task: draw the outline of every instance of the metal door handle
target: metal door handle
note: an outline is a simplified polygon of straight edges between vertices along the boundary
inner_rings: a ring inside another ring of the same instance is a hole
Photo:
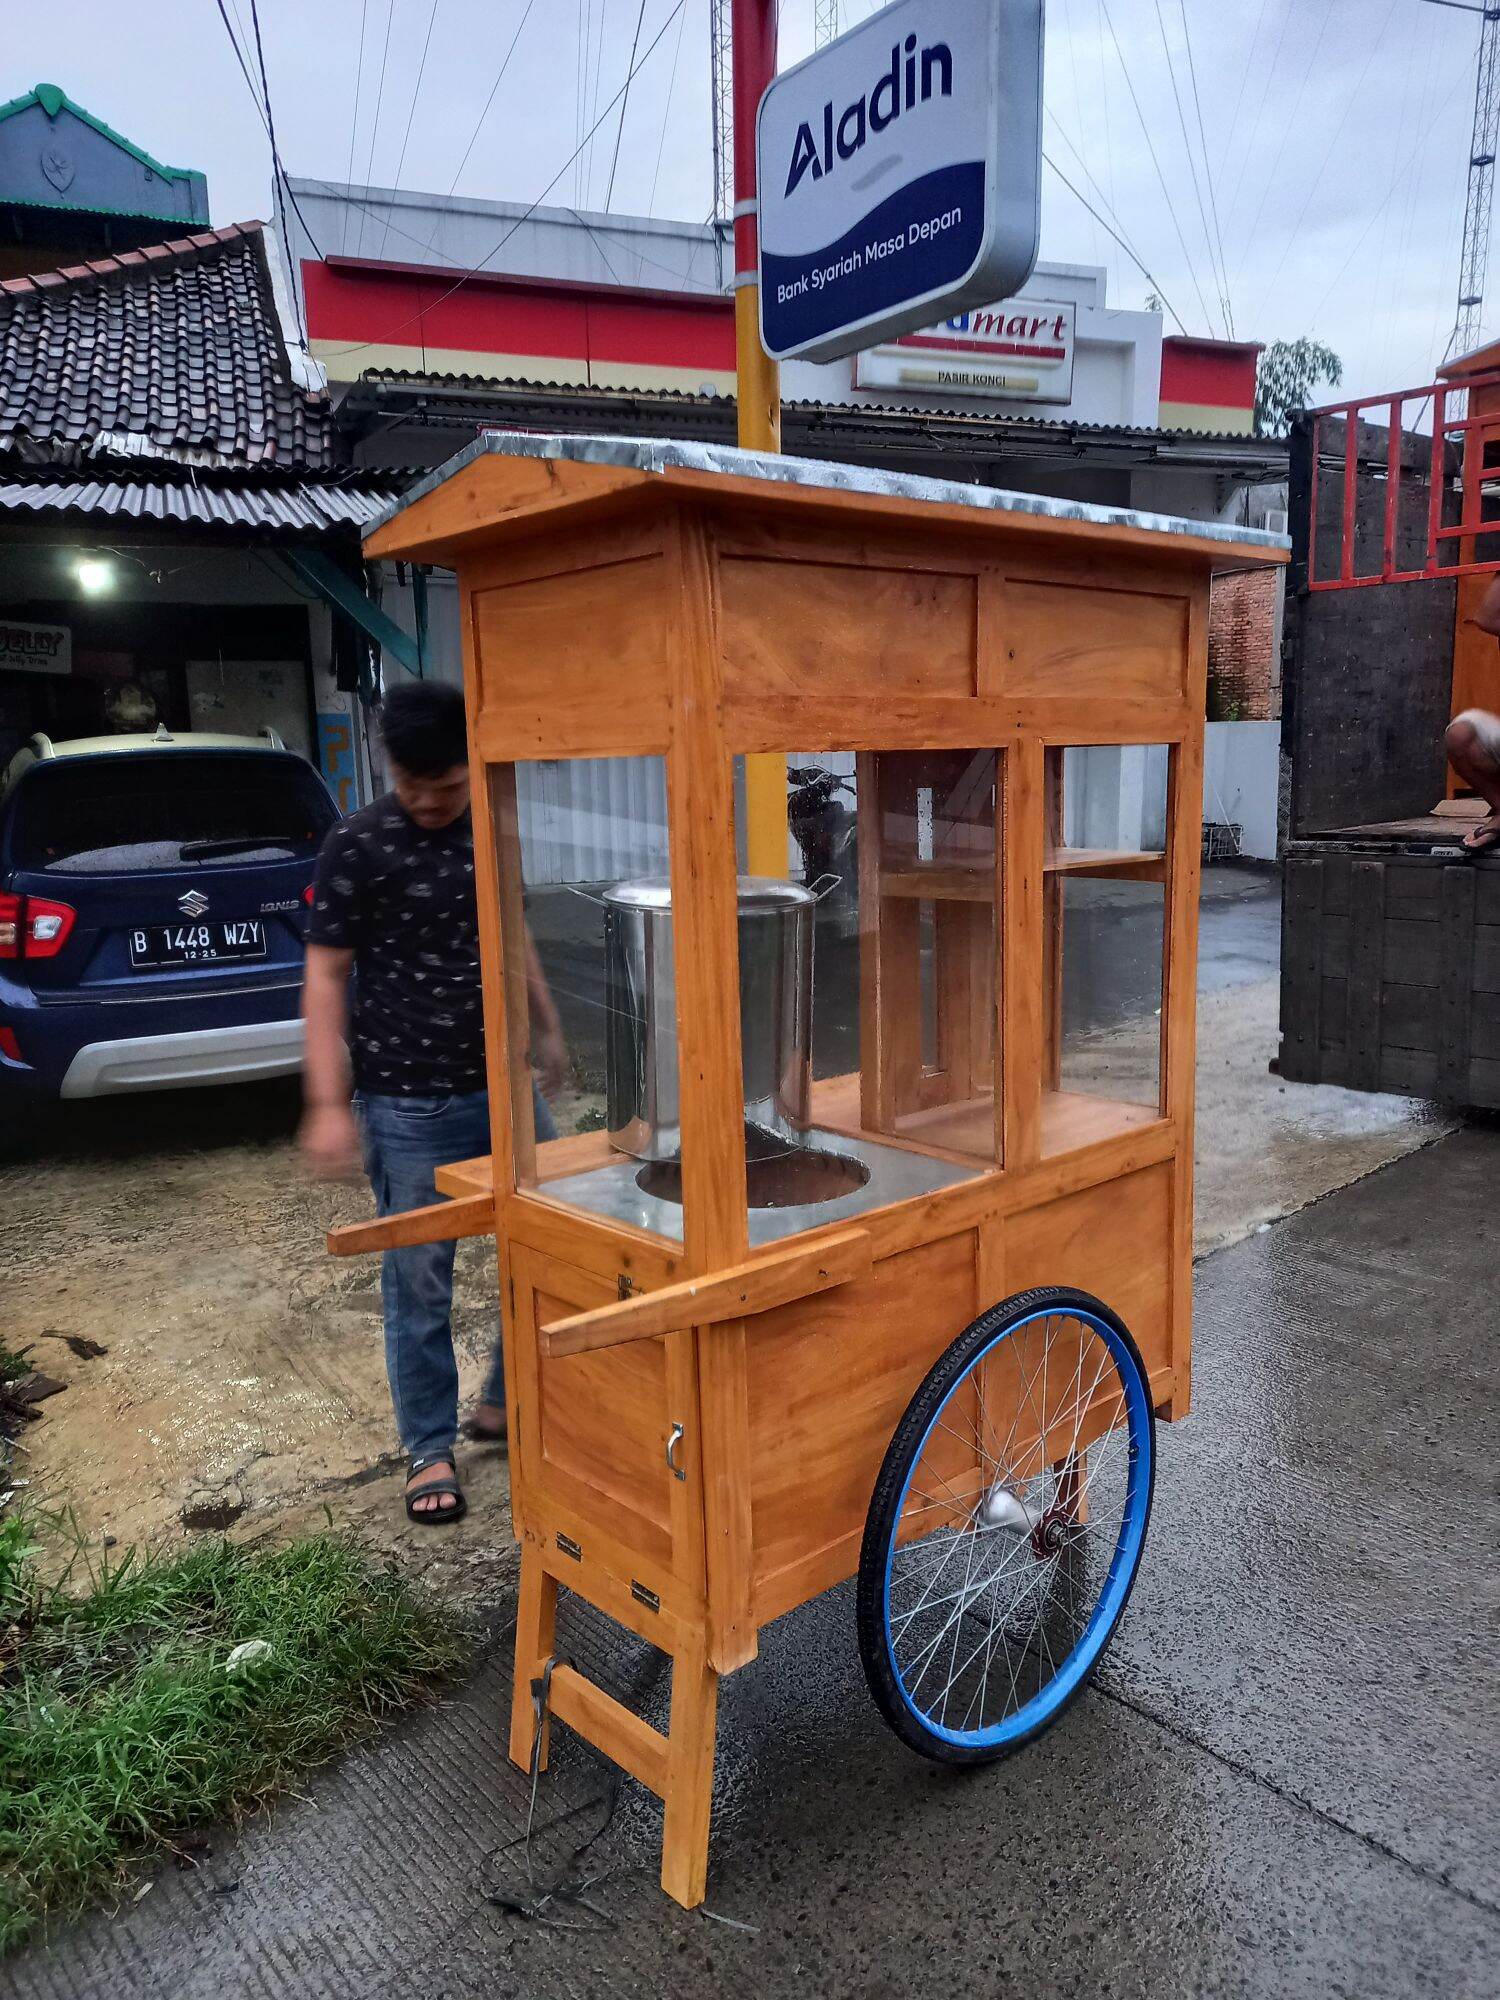
[[[685,1434],[685,1426],[680,1422],[675,1422],[672,1427],[665,1449],[665,1460],[670,1471],[676,1479],[685,1481],[687,1476],[685,1469],[678,1461],[677,1450]]]

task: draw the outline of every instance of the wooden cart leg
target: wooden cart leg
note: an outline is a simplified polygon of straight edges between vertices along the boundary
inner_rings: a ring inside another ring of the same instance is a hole
[[[662,1890],[688,1909],[701,1904],[706,1890],[712,1785],[715,1753],[718,1676],[701,1653],[681,1653],[674,1657],[663,1841]]]
[[[536,1722],[531,1690],[532,1680],[539,1677],[555,1646],[557,1581],[544,1569],[539,1551],[529,1541],[522,1544],[509,1750],[513,1762],[529,1772]],[[544,1717],[539,1769],[547,1767],[549,1727]]]

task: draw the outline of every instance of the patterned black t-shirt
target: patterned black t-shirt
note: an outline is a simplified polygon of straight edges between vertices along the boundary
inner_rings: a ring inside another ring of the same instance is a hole
[[[434,832],[416,826],[390,794],[344,818],[327,836],[318,863],[307,942],[355,952],[349,1041],[354,1084],[364,1094],[412,1096],[476,1091],[485,1087],[481,972],[478,947],[472,823],[469,814]]]

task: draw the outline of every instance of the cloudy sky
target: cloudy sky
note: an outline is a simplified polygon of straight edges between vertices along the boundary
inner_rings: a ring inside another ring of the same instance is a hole
[[[1115,225],[1156,285],[1047,168],[1044,178],[1042,257],[1107,263],[1114,302],[1138,307],[1155,288],[1188,328],[1263,340],[1313,334],[1341,353],[1351,394],[1427,382],[1452,329],[1474,88],[1478,16],[1426,0],[1049,0],[1044,146],[1056,165]],[[291,174],[530,201],[563,169],[552,199],[702,221],[712,207],[707,0],[269,0],[257,0],[278,142]],[[268,145],[214,0],[6,0],[0,98],[49,80],[165,162],[206,171],[215,223],[267,214]],[[811,48],[814,0],[782,0],[782,61]],[[580,159],[566,163],[629,75],[633,42],[643,62],[621,114],[617,103]],[[1492,272],[1486,331],[1500,332],[1500,268]],[[845,26],[874,11],[873,0],[842,0]],[[250,0],[223,0],[232,22],[250,29]]]

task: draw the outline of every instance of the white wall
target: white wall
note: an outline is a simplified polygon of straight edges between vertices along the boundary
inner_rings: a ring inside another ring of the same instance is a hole
[[[1277,810],[1281,724],[1275,721],[1211,722],[1207,725],[1205,754],[1204,819],[1242,826],[1241,853],[1252,858],[1274,860],[1277,855]]]

